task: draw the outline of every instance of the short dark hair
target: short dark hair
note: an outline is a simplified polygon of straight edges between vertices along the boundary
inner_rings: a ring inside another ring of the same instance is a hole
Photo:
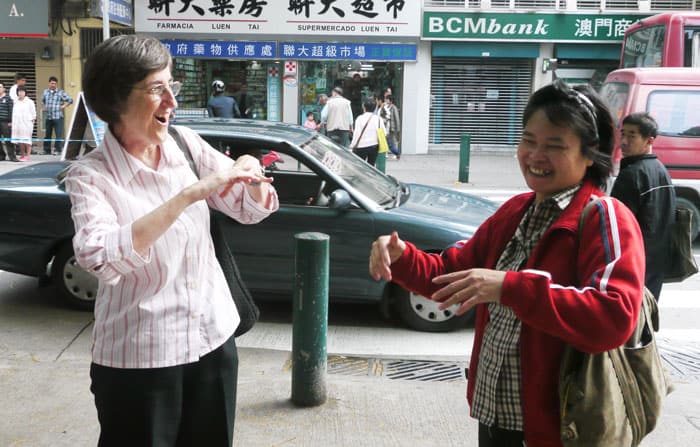
[[[306,114],[307,119],[310,116],[315,116],[314,112],[312,111],[308,111]]]
[[[26,80],[26,76],[22,73],[18,73],[20,72],[16,73],[14,77],[15,81],[24,80],[22,79]]]
[[[24,86],[18,86],[16,90],[16,92],[24,91],[25,93],[27,92],[27,88]]]
[[[394,99],[393,95],[389,94],[387,94],[386,96],[385,94],[384,100],[387,101],[391,101],[393,104],[393,97]]]
[[[58,82],[58,78],[54,76],[50,76],[48,82]]]
[[[622,122],[623,125],[637,125],[639,132],[643,138],[656,137],[658,133],[658,124],[654,118],[646,112],[636,112],[625,117]]]
[[[592,88],[586,85],[571,88],[563,81],[557,80],[552,83],[536,91],[530,98],[523,114],[522,125],[526,125],[535,112],[542,110],[550,122],[556,126],[569,128],[581,139],[581,149],[583,156],[593,161],[592,165],[587,168],[585,178],[589,178],[599,187],[604,186],[612,170],[611,158],[614,146],[614,126],[612,117],[605,104]]]
[[[129,95],[136,84],[144,79],[151,73],[165,69],[171,66],[172,60],[168,49],[158,40],[152,37],[133,34],[115,36],[99,44],[87,60],[84,69],[82,83],[86,102],[99,117],[109,124],[115,124],[119,121]]]
[[[374,111],[376,104],[375,99],[371,98],[369,98],[364,101],[363,106],[366,112]]]

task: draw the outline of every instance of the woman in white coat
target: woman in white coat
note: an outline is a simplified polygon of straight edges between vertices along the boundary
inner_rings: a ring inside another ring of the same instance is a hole
[[[36,118],[36,107],[34,101],[30,98],[26,96],[26,87],[20,85],[17,89],[18,98],[13,107],[12,124],[12,143],[19,144],[20,150],[19,161],[28,161],[31,155],[32,135]]]

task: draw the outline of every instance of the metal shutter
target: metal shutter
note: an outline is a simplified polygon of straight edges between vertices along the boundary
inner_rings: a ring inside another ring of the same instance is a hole
[[[16,73],[23,73],[26,77],[27,97],[31,98],[35,103],[37,108],[37,114],[40,114],[41,100],[40,96],[43,91],[37,93],[37,89],[35,63],[35,55],[32,53],[0,53],[0,59],[2,62],[2,67],[0,73],[0,81],[2,81],[8,95],[10,88],[15,84],[14,77]],[[37,126],[35,125],[33,137],[37,138]]]
[[[478,149],[497,149],[501,148],[508,149],[518,144],[521,134],[521,117],[532,89],[533,60],[529,59],[443,58],[435,56],[432,61],[429,137],[431,148],[436,149],[441,147],[451,149],[459,144],[462,133],[471,134],[471,144]]]

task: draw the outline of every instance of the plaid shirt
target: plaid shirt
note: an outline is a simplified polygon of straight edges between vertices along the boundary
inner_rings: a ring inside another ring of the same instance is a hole
[[[65,103],[70,104],[74,103],[71,97],[64,91],[60,89],[52,90],[47,88],[43,91],[41,102],[46,107],[45,118],[51,120],[60,119],[64,117],[63,111],[60,107]]]
[[[473,401],[473,414],[480,422],[490,426],[496,425],[502,429],[523,431],[521,391],[519,341],[521,322],[511,309],[498,303],[489,303],[489,321],[486,327],[481,348]],[[578,184],[561,192],[538,204],[533,203],[523,217],[513,237],[505,248],[498,261],[496,268],[501,271],[519,271],[524,267],[531,253],[543,234],[560,215],[582,185]]]

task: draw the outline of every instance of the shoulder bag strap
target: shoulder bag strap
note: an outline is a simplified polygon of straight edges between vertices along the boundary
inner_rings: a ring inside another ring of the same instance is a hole
[[[178,146],[185,156],[192,170],[198,178],[200,178],[199,173],[188,146],[185,142],[181,134],[173,125],[168,127],[168,132],[175,141]]]
[[[356,143],[352,148],[353,150],[357,148],[362,137],[365,131],[370,120],[371,119],[368,119],[361,132]]]

